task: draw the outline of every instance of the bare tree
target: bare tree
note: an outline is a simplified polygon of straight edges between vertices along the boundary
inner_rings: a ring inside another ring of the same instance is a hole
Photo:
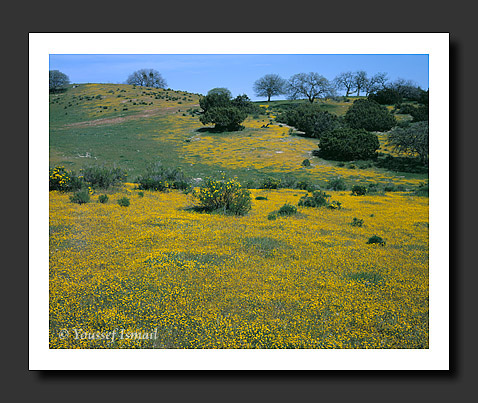
[[[354,87],[355,83],[354,78],[354,74],[351,72],[343,72],[338,75],[333,81],[337,89],[345,90],[346,91],[346,95],[344,96],[349,96],[355,89]]]
[[[166,88],[167,85],[165,80],[157,70],[151,69],[140,69],[130,75],[126,81],[127,84],[129,84],[147,87],[160,88]]]
[[[367,86],[368,78],[367,79],[367,74],[366,72],[362,70],[363,71],[357,71],[354,76],[354,81],[355,87],[357,94],[357,96],[360,96],[360,91]]]
[[[267,102],[270,102],[270,98],[273,96],[277,96],[285,93],[285,87],[287,82],[277,74],[268,74],[263,77],[255,81],[253,87],[256,96],[262,96],[267,97]]]
[[[388,79],[387,77],[387,73],[379,72],[366,81],[364,88],[366,95],[367,96],[378,91],[383,90],[387,87],[387,83]]]
[[[407,80],[402,78],[397,78],[392,84],[391,82],[390,88],[391,88],[397,91],[402,97],[407,98],[418,96],[419,92],[419,87],[417,87],[416,83],[411,80]]]
[[[301,73],[293,75],[288,81],[287,90],[290,99],[296,99],[300,96],[304,96],[308,98],[309,102],[313,103],[315,99],[319,98],[324,95],[327,95],[331,93],[331,84],[326,78],[316,73],[313,72],[309,73]]]

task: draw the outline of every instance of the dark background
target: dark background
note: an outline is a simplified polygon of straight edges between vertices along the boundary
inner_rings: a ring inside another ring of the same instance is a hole
[[[476,213],[473,209],[476,185],[474,158],[477,133],[471,122],[476,106],[476,46],[475,15],[472,2],[459,0],[449,3],[406,1],[387,2],[374,0],[365,2],[342,0],[337,2],[223,2],[141,2],[128,3],[87,2],[9,3],[3,5],[2,48],[2,111],[3,215],[8,221],[2,225],[7,243],[3,242],[2,317],[3,372],[2,381],[4,395],[12,397],[11,401],[25,401],[29,398],[64,402],[87,401],[92,402],[107,401],[186,401],[191,399],[203,401],[303,401],[310,398],[317,401],[329,398],[337,402],[354,401],[416,401],[427,399],[463,401],[478,373],[475,368],[476,346],[475,338],[476,276],[477,266],[471,254],[476,238],[474,232]],[[28,371],[28,270],[34,270],[34,263],[28,255],[28,205],[36,199],[28,191],[28,153],[35,150],[28,150],[28,32],[450,32],[450,193],[441,196],[450,200],[450,342],[450,371],[328,371],[228,372]]]

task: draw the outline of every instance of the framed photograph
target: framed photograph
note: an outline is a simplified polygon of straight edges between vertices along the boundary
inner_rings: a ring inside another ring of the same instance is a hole
[[[449,33],[29,33],[29,122],[30,172],[29,365],[31,370],[436,370],[449,370]]]

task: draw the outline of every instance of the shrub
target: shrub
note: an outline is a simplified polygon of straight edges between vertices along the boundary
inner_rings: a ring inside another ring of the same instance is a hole
[[[382,105],[392,105],[397,104],[402,102],[403,98],[399,91],[391,88],[385,88],[387,89],[380,90],[376,92],[369,95],[367,99],[372,100]]]
[[[263,196],[259,196],[255,197],[255,200],[268,200],[268,198]]]
[[[369,183],[367,192],[371,194],[376,193],[380,191],[380,187],[379,183]]]
[[[130,205],[130,201],[129,198],[125,197],[123,197],[119,199],[118,198],[117,202],[120,206],[124,207],[128,207]]]
[[[327,205],[327,208],[332,209],[341,209],[341,203],[339,201],[333,200]]]
[[[144,198],[144,192],[140,191],[142,192],[138,192],[138,196],[142,198],[143,196]]]
[[[358,196],[362,196],[366,194],[367,193],[367,189],[365,186],[359,185],[354,185],[351,190],[352,191],[352,195]]]
[[[384,246],[386,243],[382,238],[376,235],[374,235],[368,239],[367,244],[378,244],[382,246]]]
[[[395,185],[390,183],[390,184],[385,185],[384,187],[384,191],[387,192],[392,192],[396,191],[396,189]]]
[[[310,159],[306,159],[302,161],[301,165],[305,167],[309,167],[311,164],[309,160]]]
[[[413,194],[417,196],[423,196],[428,197],[429,195],[429,184],[426,182],[422,182],[421,184],[420,182],[418,189],[415,190]]]
[[[101,203],[107,203],[108,199],[108,196],[105,194],[103,194],[98,197],[98,202]]]
[[[393,146],[394,150],[399,153],[413,156],[417,155],[419,160],[423,164],[427,164],[429,156],[429,124],[425,121],[413,123],[400,127],[396,127],[388,134],[388,141],[391,146]]]
[[[361,227],[363,226],[364,221],[363,219],[359,219],[355,217],[354,217],[352,222],[351,223],[352,226]]]
[[[429,109],[428,105],[421,105],[416,108],[414,108],[415,110],[410,113],[413,118],[412,122],[417,122],[428,121],[429,119]]]
[[[148,190],[165,191],[169,189],[188,190],[191,186],[190,181],[180,168],[164,168],[160,162],[156,163],[150,164],[143,175],[137,178],[136,182],[139,183],[138,189],[143,190]]]
[[[270,177],[267,177],[260,186],[261,189],[278,189],[281,185],[281,180]]]
[[[329,181],[328,186],[329,189],[336,191],[341,191],[346,190],[346,184],[344,179],[339,177],[337,178],[335,178]]]
[[[88,188],[83,188],[71,195],[70,197],[70,201],[74,203],[80,204],[84,204],[89,202],[90,200],[90,193]]]
[[[303,180],[298,182],[297,182],[295,187],[296,189],[305,190],[312,192],[315,190],[316,190],[316,186],[312,184],[309,180]]]
[[[270,213],[269,213],[267,217],[269,221],[270,220],[276,220],[277,218],[277,214],[276,212],[272,212]]]
[[[194,195],[194,196],[199,202],[202,209],[209,212],[215,212],[215,211],[227,214],[227,213],[235,215],[245,215],[251,208],[252,204],[250,191],[242,187],[242,185],[235,179],[227,180],[215,180],[208,177],[203,184]]]
[[[287,188],[291,189],[296,188],[297,184],[297,180],[293,175],[289,174],[288,174],[284,176],[279,180],[279,184],[278,187],[283,188]]]
[[[398,113],[403,114],[411,114],[415,112],[417,108],[411,104],[404,104],[402,105],[401,105],[399,110]]]
[[[297,207],[294,205],[287,203],[286,203],[282,206],[281,206],[277,212],[278,215],[285,216],[289,216],[297,213]]]
[[[123,182],[127,176],[126,171],[122,169],[117,167],[95,166],[89,166],[81,170],[85,181],[92,186],[106,189],[110,186]]]
[[[66,192],[67,191],[78,190],[82,188],[83,182],[82,178],[76,176],[74,172],[66,171],[63,166],[56,166],[55,168],[51,168],[49,172],[49,189],[50,191],[54,190]]]
[[[306,137],[320,138],[322,134],[328,131],[336,129],[342,126],[340,119],[335,115],[323,110],[316,104],[303,104],[285,111],[277,117],[278,121],[294,127],[298,130],[304,132]]]
[[[387,109],[387,108],[372,100],[364,99],[360,99],[355,101],[351,107],[347,111],[345,115],[345,121],[350,128],[357,129],[364,129],[368,131],[389,131],[397,122],[395,118]]]
[[[319,144],[319,156],[326,159],[340,160],[344,161],[370,159],[376,157],[376,151],[380,146],[378,138],[376,134],[368,132],[363,129],[358,129],[344,128],[325,133],[321,138]]]
[[[298,204],[299,206],[310,207],[319,207],[326,206],[329,204],[328,200],[331,196],[320,190],[315,190],[317,191],[312,192],[312,196],[307,196],[309,195],[304,196],[299,200]]]

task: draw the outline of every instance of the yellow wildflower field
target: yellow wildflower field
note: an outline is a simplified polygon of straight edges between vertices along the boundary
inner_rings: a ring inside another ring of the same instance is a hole
[[[266,122],[257,119],[249,118],[243,124],[247,130],[227,134],[197,133],[187,142],[182,143],[183,162],[193,164],[198,162],[213,167],[226,167],[232,169],[259,170],[264,173],[290,175],[300,177],[304,175],[313,180],[328,180],[339,177],[358,182],[379,182],[383,184],[391,183],[409,188],[414,188],[424,181],[423,177],[419,178],[406,178],[394,172],[374,168],[368,169],[351,168],[347,166],[338,166],[336,162],[312,157],[312,151],[318,149],[318,139],[290,135],[288,126],[276,123],[264,128]],[[399,156],[387,147],[387,139],[385,134],[381,133],[378,137],[381,145],[381,149],[394,156]],[[310,159],[311,164],[307,168],[302,165],[303,159]]]
[[[269,220],[267,215],[286,203],[296,204],[306,191],[285,189],[275,190],[252,190],[252,209],[245,217],[201,213],[192,209],[194,202],[191,195],[177,191],[163,192],[143,191],[141,196],[132,183],[108,193],[109,203],[97,203],[98,194],[91,195],[91,203],[81,204],[70,203],[68,194],[50,191],[50,271],[49,275],[50,311],[50,349],[96,348],[178,348],[183,349],[322,348],[428,348],[428,198],[397,192],[380,195],[353,196],[348,192],[328,192],[342,205],[342,209],[299,207],[296,215]],[[386,240],[385,246],[366,243],[374,234]],[[116,201],[124,196],[131,200],[129,207],[122,207]],[[353,218],[364,220],[362,226],[352,226]]]

